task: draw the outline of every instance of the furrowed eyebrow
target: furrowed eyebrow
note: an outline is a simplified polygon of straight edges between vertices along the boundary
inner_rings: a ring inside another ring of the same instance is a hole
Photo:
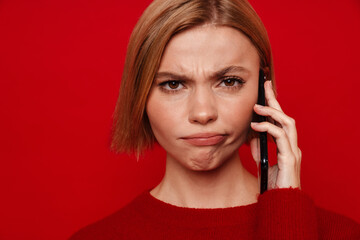
[[[170,72],[158,72],[157,74],[156,72],[155,79],[162,78],[167,78],[177,80],[182,79],[180,80],[185,80],[190,79],[187,76],[183,75]]]
[[[227,74],[235,72],[243,72],[247,74],[249,73],[249,71],[243,67],[239,66],[230,66],[213,73],[210,77],[210,78],[215,79],[220,78]],[[177,80],[189,80],[192,78],[182,74],[178,74],[170,72],[159,72],[155,74],[155,79],[162,78],[167,78]]]
[[[218,78],[222,77],[227,74],[234,72],[243,72],[247,74],[250,72],[246,69],[240,66],[229,66],[214,73],[212,77],[214,78]]]

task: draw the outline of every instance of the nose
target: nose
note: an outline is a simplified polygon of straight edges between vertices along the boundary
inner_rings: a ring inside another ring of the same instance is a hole
[[[197,123],[203,125],[216,121],[218,117],[218,114],[216,104],[216,100],[214,94],[211,90],[212,89],[200,89],[194,92],[189,100],[189,122],[192,123]]]

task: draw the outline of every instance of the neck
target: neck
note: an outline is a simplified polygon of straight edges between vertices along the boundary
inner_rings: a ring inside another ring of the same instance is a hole
[[[151,194],[158,199],[176,206],[194,208],[222,208],[246,205],[257,202],[258,186],[257,179],[248,172],[242,165],[237,153],[220,166],[213,170],[205,171],[196,171],[190,170],[178,164],[168,156],[165,175],[160,184],[151,191]]]

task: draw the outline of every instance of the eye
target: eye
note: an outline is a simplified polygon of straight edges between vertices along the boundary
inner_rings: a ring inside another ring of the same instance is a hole
[[[169,87],[169,88],[173,89],[177,89],[179,87],[180,83],[176,81],[172,81],[167,83]]]
[[[236,77],[229,77],[224,79],[223,79],[221,83],[220,82],[220,86],[231,87],[236,87],[240,86],[245,82],[241,79]]]
[[[159,84],[164,90],[172,91],[175,90],[179,90],[183,88],[184,87],[182,83],[180,82],[182,81],[172,80],[170,81],[166,81]]]

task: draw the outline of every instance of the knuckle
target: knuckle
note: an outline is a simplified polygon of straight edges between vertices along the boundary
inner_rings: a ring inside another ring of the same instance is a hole
[[[295,119],[290,117],[291,124],[294,126],[296,125],[296,123]]]
[[[300,159],[301,157],[302,159],[302,152],[299,148],[298,150]]]
[[[288,117],[286,121],[286,124],[290,126],[295,126],[296,125],[295,120],[294,118],[290,117]]]
[[[279,136],[283,137],[286,136],[286,133],[284,129],[280,128],[278,132]]]

